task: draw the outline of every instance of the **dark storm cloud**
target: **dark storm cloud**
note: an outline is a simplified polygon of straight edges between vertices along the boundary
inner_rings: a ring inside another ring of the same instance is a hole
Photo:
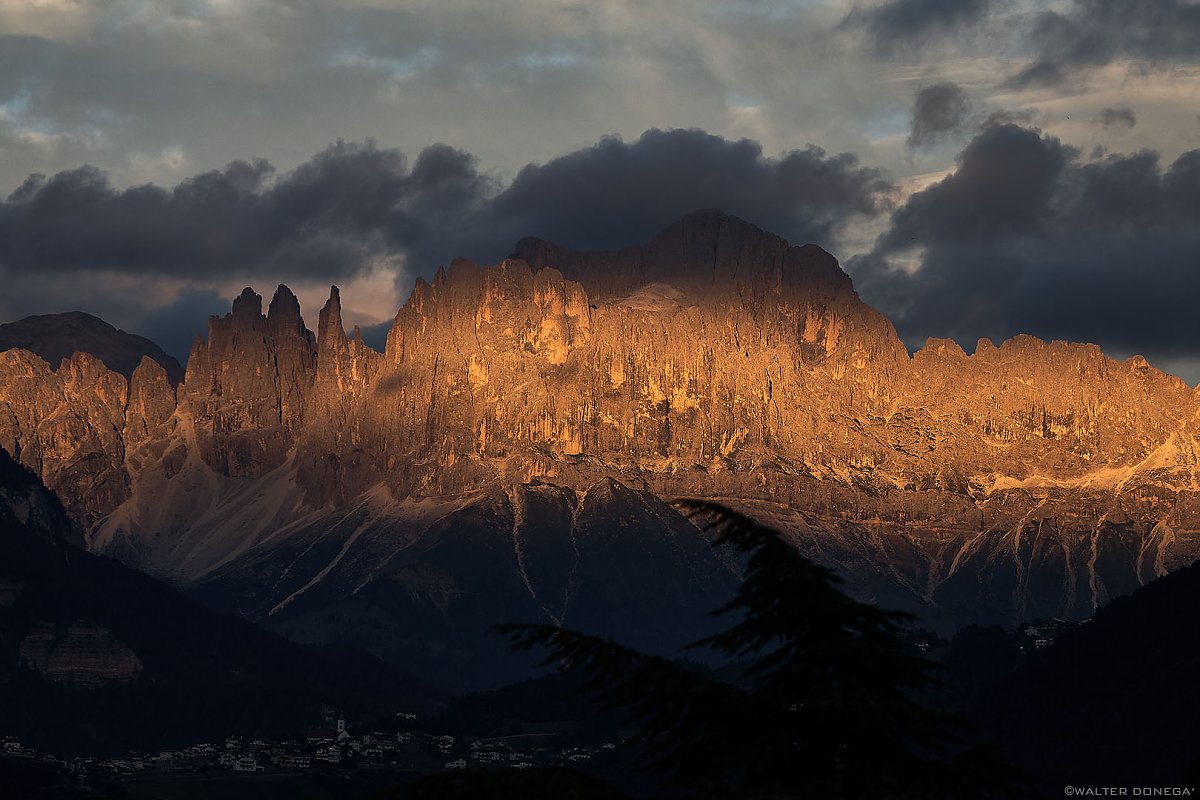
[[[1135,113],[1130,107],[1110,107],[1102,110],[1097,117],[1097,122],[1104,128],[1120,128],[1131,129],[1137,125],[1137,118]]]
[[[1024,331],[1047,338],[1094,341],[1114,352],[1140,352],[1163,359],[1191,355],[1200,344],[1193,307],[1200,285],[1200,151],[1187,152],[1165,168],[1155,152],[1108,156],[1086,163],[1076,150],[1041,132],[1012,125],[997,125],[982,132],[961,154],[957,170],[943,181],[913,196],[892,215],[890,227],[870,254],[853,260],[850,265],[864,297],[889,313],[909,345],[919,344],[928,336],[952,336],[969,346],[980,335],[999,340]]]
[[[843,21],[842,26],[864,29],[870,37],[878,54],[887,55],[903,47],[919,46],[932,38],[944,36],[964,27],[981,22],[993,4],[992,0],[890,0],[879,5],[863,9],[857,7]]]
[[[730,141],[698,130],[649,131],[632,144],[610,137],[593,146],[521,171],[510,186],[489,205],[486,214],[494,243],[511,242],[521,235],[536,235],[578,249],[603,249],[644,242],[666,225],[697,208],[718,207],[798,242],[819,242],[830,246],[842,228],[853,216],[872,216],[880,211],[891,188],[876,169],[862,167],[850,153],[830,156],[816,146],[788,152],[777,158],[765,157],[759,144],[750,140]]]
[[[778,158],[764,157],[758,143],[731,141],[696,130],[650,131],[631,144],[615,138],[521,171],[507,188],[481,173],[473,156],[440,144],[424,150],[410,167],[402,152],[339,142],[276,181],[266,161],[241,162],[187,179],[171,190],[147,185],[117,191],[100,171],[88,166],[47,177],[32,175],[0,207],[0,266],[16,274],[108,271],[211,279],[257,275],[342,279],[371,270],[379,258],[406,256],[412,272],[425,272],[459,254],[490,262],[503,257],[519,237],[535,234],[575,247],[614,247],[642,241],[676,218],[699,207],[721,207],[801,239],[828,242],[851,216],[876,214],[888,185],[875,170],[861,167],[851,155],[828,156],[817,148],[789,152]]]
[[[394,253],[420,242],[425,234],[423,217],[444,213],[448,203],[461,212],[463,202],[484,195],[491,183],[476,172],[473,158],[441,146],[424,151],[410,170],[402,153],[373,146],[337,143],[293,172],[272,182],[273,169],[266,161],[233,162],[223,170],[199,174],[168,190],[148,184],[117,191],[102,172],[88,166],[49,177],[32,175],[0,207],[0,265],[15,272],[84,272],[97,270],[216,279],[246,275],[287,273],[300,277],[348,277],[370,268],[374,257]]]
[[[1200,51],[1200,4],[1186,0],[1076,0],[1068,13],[1048,11],[1037,16],[1033,24],[1032,37],[1038,54],[1032,62],[1008,82],[1016,88],[1061,84],[1083,70],[1100,67],[1122,58],[1128,58],[1149,64],[1177,61],[1195,62]]]
[[[920,89],[914,97],[911,131],[907,141],[910,148],[927,147],[937,142],[950,134],[960,131],[965,126],[970,105],[964,92],[958,85],[951,82],[943,82]]]

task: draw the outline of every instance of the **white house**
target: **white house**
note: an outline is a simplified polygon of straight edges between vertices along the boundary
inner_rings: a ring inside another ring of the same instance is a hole
[[[240,772],[260,772],[264,771],[264,767],[260,765],[255,757],[249,755],[240,757],[234,762],[233,769]]]

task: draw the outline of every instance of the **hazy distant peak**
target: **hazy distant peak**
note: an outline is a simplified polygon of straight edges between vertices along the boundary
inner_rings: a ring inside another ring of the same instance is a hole
[[[731,286],[762,288],[787,287],[807,290],[816,287],[835,292],[852,290],[851,282],[834,257],[813,243],[795,247],[783,238],[718,209],[700,209],[667,226],[644,245],[632,245],[619,250],[603,252],[575,251],[533,236],[519,240],[510,258],[526,261],[534,270],[555,267],[570,279],[582,283],[591,298],[608,298],[625,295],[649,284],[660,283],[695,289]]]
[[[149,339],[120,330],[101,319],[85,312],[72,311],[64,313],[32,316],[0,326],[0,351],[19,348],[35,353],[55,368],[65,359],[77,352],[86,352],[101,360],[107,367],[130,378],[146,355],[165,369],[172,385],[176,385],[183,379],[183,369],[177,361]]]

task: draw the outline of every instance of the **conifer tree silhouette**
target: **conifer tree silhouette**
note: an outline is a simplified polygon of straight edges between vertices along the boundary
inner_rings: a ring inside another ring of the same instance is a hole
[[[728,629],[689,646],[714,650],[746,666],[741,681],[725,681],[711,673],[623,647],[613,641],[550,625],[504,626],[517,649],[546,648],[546,663],[585,674],[584,689],[607,706],[623,710],[639,730],[631,741],[644,750],[649,768],[665,772],[700,798],[985,798],[1007,796],[1018,790],[1014,774],[987,748],[963,745],[964,728],[955,716],[921,705],[913,695],[939,685],[929,662],[905,649],[900,627],[909,616],[856,601],[838,590],[839,577],[803,557],[773,530],[718,503],[682,500],[677,506],[714,537],[714,545],[727,545],[748,556],[742,585],[732,601],[712,613],[736,620]]]

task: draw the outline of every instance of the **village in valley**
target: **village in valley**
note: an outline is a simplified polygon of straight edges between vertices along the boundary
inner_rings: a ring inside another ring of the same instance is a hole
[[[617,749],[621,737],[606,742],[595,736],[579,736],[574,721],[522,723],[518,731],[502,735],[451,735],[445,725],[411,711],[402,711],[385,720],[348,724],[343,714],[327,705],[322,710],[322,723],[300,738],[235,737],[152,753],[130,752],[111,758],[78,757],[64,758],[26,746],[18,737],[6,736],[0,739],[0,760],[27,763],[59,774],[63,780],[85,788],[115,783],[127,786],[141,781],[229,774],[230,778],[260,774],[280,778],[291,774],[394,775],[397,782],[440,772],[470,769],[528,768],[561,765],[582,767],[594,758]],[[1018,626],[1016,630],[1002,634],[1012,655],[1022,657],[1046,647],[1082,624],[1055,619],[1041,619]],[[911,631],[908,646],[938,661],[950,644],[927,631]]]
[[[5,737],[0,745],[0,760],[23,760],[44,770],[55,770],[65,779],[84,787],[116,782],[124,784],[157,777],[219,772],[284,774],[311,771],[396,773],[400,782],[406,777],[471,768],[524,768],[585,763],[604,750],[615,750],[617,743],[607,742],[594,746],[567,743],[569,738],[551,722],[534,732],[494,737],[464,737],[420,730],[418,713],[400,712],[381,730],[360,730],[358,726],[348,726],[343,716],[326,708],[324,725],[310,731],[306,737],[280,740],[232,737],[217,743],[201,743],[155,753],[129,752],[113,758],[63,758],[27,747],[17,737]]]

